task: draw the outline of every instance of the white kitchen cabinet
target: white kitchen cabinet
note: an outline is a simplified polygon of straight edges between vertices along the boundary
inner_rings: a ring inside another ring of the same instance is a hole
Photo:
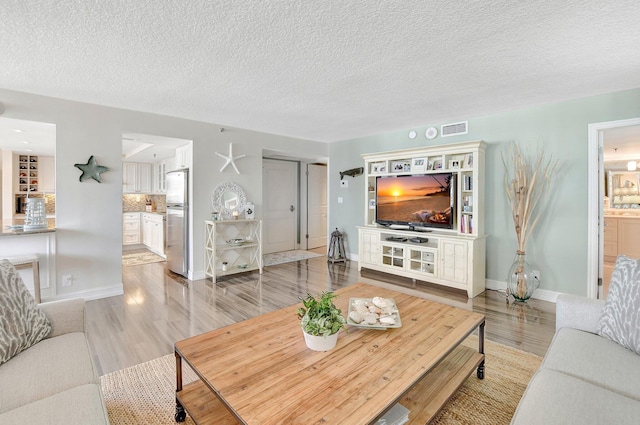
[[[39,156],[39,186],[38,191],[40,192],[55,193],[55,158],[47,156]]]
[[[152,165],[147,163],[141,163],[123,162],[123,193],[152,193]]]
[[[167,164],[168,164],[168,160],[164,160],[153,165],[154,175],[154,193],[166,193],[166,172],[169,171]]]
[[[128,212],[123,214],[123,226],[122,245],[135,245],[141,243],[141,235],[140,216],[140,212]]]
[[[176,149],[175,165],[175,169],[182,169],[186,168],[190,169],[192,164],[192,149],[191,144],[187,144]]]
[[[163,215],[151,213],[141,213],[142,217],[142,243],[152,251],[164,257],[165,256],[164,249],[164,220]]]

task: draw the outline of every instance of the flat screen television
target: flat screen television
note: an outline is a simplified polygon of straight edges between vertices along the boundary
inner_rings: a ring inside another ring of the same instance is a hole
[[[387,226],[393,225],[406,226],[410,228],[436,228],[453,229],[454,224],[455,198],[455,175],[451,173],[435,173],[437,174],[415,175],[380,176],[376,177],[376,223]]]

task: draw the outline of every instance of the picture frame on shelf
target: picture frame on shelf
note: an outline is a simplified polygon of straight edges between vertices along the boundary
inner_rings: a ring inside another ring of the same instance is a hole
[[[460,169],[460,160],[450,160],[448,166],[449,164],[449,169]]]
[[[423,172],[427,170],[427,162],[426,158],[413,158],[411,164],[411,168],[410,172],[413,173],[419,173]]]
[[[433,161],[433,170],[440,170],[443,168],[443,164],[442,160],[438,159],[437,159]]]
[[[463,167],[466,168],[472,168],[473,166],[473,154],[471,153],[469,153],[465,155]]]
[[[409,160],[401,160],[399,161],[392,161],[391,164],[391,172],[394,173],[410,172],[411,170],[411,164]]]
[[[434,169],[434,161],[430,160],[427,163],[427,171],[430,171]]]
[[[372,163],[371,166],[371,174],[381,174],[386,173],[386,162],[378,162],[376,163]]]
[[[376,208],[376,200],[374,199],[370,199],[369,202],[369,209],[373,209],[372,210]]]

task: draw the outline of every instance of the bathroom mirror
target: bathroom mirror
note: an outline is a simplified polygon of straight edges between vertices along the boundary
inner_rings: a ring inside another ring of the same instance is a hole
[[[225,182],[216,187],[212,195],[212,208],[219,213],[223,219],[232,218],[234,211],[240,212],[244,211],[246,204],[246,196],[242,188],[234,183],[230,182]]]

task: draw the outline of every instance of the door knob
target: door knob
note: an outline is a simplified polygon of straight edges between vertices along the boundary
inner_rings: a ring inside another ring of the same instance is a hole
[[[292,204],[290,207],[290,211],[292,212],[295,211],[295,208]]]

